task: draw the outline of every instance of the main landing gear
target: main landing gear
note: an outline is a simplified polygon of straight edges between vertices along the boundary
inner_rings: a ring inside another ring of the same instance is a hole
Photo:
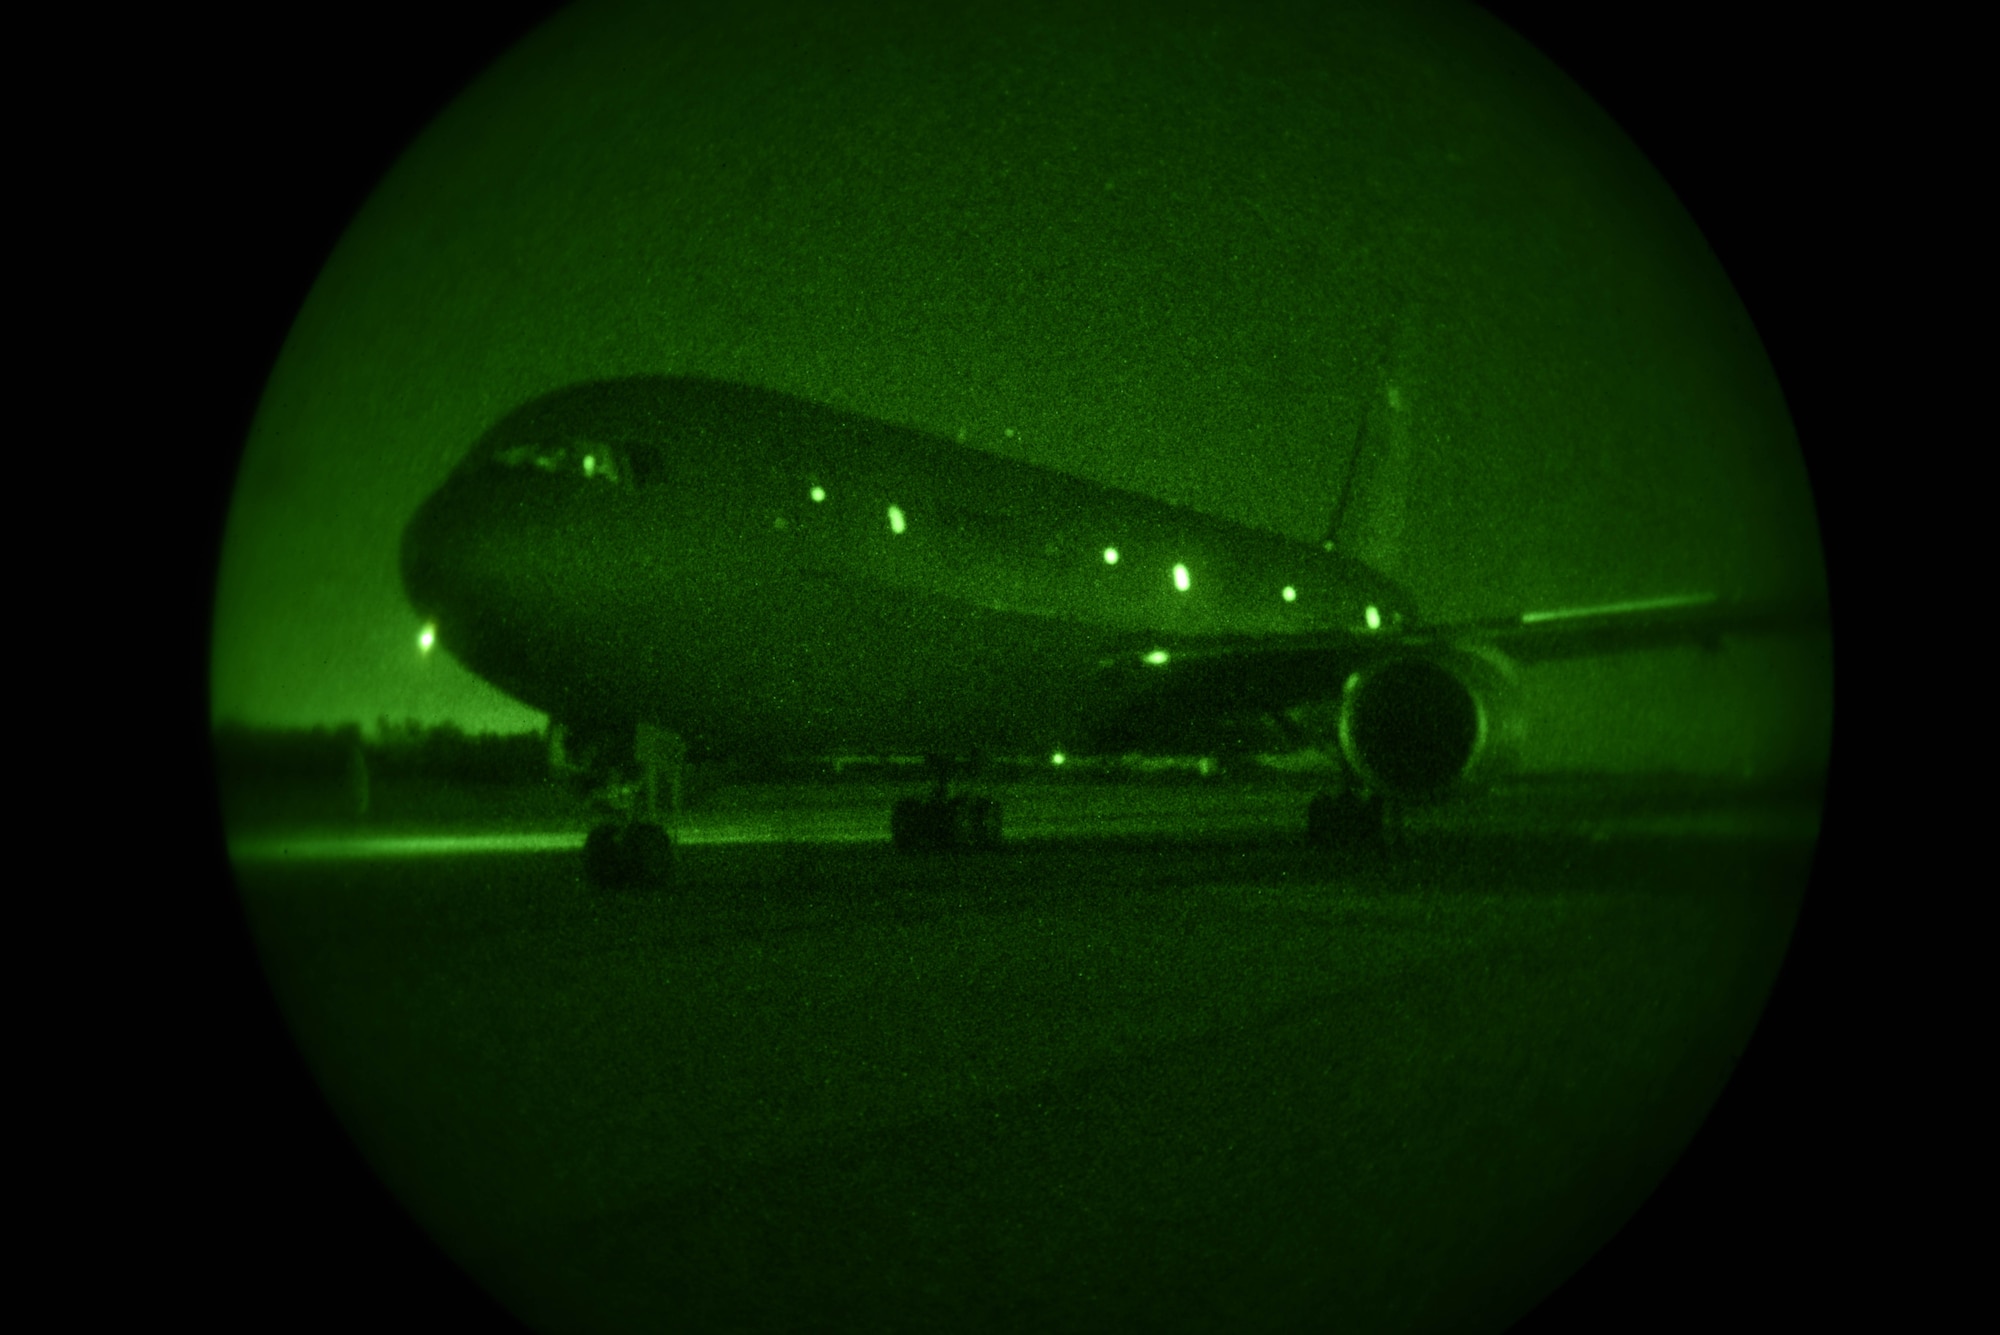
[[[949,794],[950,763],[945,757],[933,755],[925,757],[935,779],[932,793],[925,798],[908,797],[897,800],[891,810],[891,835],[893,847],[901,851],[942,851],[997,848],[1001,841],[1001,809],[997,803],[985,797]]]
[[[1380,792],[1366,793],[1351,785],[1337,792],[1319,792],[1307,804],[1307,841],[1316,846],[1333,849],[1388,849],[1400,843],[1400,819],[1386,796]]]

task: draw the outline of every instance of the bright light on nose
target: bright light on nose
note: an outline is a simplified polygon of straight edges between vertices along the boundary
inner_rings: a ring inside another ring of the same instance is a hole
[[[1190,578],[1187,566],[1178,563],[1174,568],[1174,582],[1177,590],[1185,592],[1190,588]]]
[[[1370,604],[1365,608],[1364,615],[1367,626],[1370,630],[1379,629],[1382,622],[1381,614],[1376,606]]]
[[[1118,550],[1114,547],[1107,547],[1103,553],[1103,560],[1108,565],[1116,565],[1120,559]]]
[[[434,626],[427,624],[421,630],[418,636],[418,645],[421,652],[427,654],[434,648],[436,638]]]
[[[892,504],[886,509],[891,532],[899,535],[905,532],[907,524],[904,514],[898,506]]]
[[[810,497],[813,502],[818,503],[823,502],[826,498],[826,493],[823,487],[815,485],[810,489]]]
[[[1285,586],[1282,591],[1282,599],[1287,602],[1296,602],[1297,592],[1294,586]]]

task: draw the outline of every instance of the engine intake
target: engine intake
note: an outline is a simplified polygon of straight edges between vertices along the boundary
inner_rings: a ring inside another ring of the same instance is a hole
[[[1513,707],[1513,664],[1493,650],[1452,648],[1435,654],[1391,659],[1352,675],[1342,695],[1338,738],[1347,761],[1370,787],[1413,800],[1436,799],[1454,788],[1488,775],[1517,751],[1519,719]]]

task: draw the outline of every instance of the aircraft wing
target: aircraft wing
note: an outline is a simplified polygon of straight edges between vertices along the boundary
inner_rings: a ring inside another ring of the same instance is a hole
[[[1715,594],[1689,594],[1580,607],[1533,611],[1510,617],[1427,627],[1403,642],[1474,643],[1495,647],[1516,662],[1527,664],[1685,646],[1715,649],[1724,638],[1758,635],[1801,635],[1824,631],[1828,626],[1827,608],[1796,601],[1772,600],[1727,600]]]
[[[1148,732],[1181,716],[1280,712],[1300,704],[1338,698],[1349,675],[1391,657],[1487,646],[1522,664],[1689,646],[1715,649],[1725,637],[1824,633],[1828,623],[1826,608],[1775,600],[1733,601],[1704,593],[1526,613],[1509,617],[1362,632],[1187,637],[1159,636],[1112,645],[1098,663],[1110,699],[1118,701],[1116,730]]]

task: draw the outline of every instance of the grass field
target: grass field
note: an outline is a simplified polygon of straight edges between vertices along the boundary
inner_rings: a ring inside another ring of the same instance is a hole
[[[467,1269],[534,1324],[552,1330],[1265,1330],[1328,1319],[1347,1331],[1501,1327],[1583,1261],[1642,1199],[1698,1125],[1747,1039],[1784,949],[1810,860],[1810,839],[1482,837],[1420,840],[1397,862],[1332,858],[1273,840],[1081,840],[961,859],[898,857],[880,846],[771,844],[683,849],[681,885],[666,895],[614,898],[583,887],[576,854],[244,864],[238,878],[281,1005],[334,1107],[397,1194]]]

